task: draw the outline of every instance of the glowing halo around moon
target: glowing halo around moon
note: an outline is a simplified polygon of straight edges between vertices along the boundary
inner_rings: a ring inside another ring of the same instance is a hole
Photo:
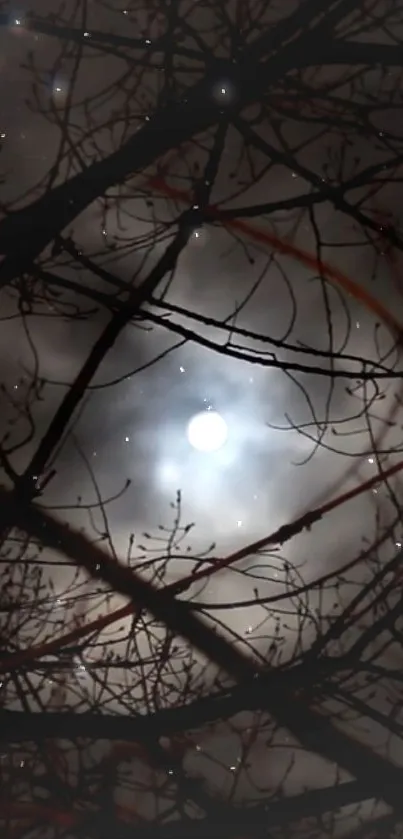
[[[187,435],[190,445],[197,450],[201,452],[212,452],[217,451],[225,445],[228,437],[228,428],[226,422],[220,414],[214,411],[204,411],[194,416],[190,421],[187,427]]]

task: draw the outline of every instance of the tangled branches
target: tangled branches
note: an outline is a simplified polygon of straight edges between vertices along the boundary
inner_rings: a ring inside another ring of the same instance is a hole
[[[1,596],[0,698],[1,775],[0,816],[4,836],[170,837],[189,835],[270,836],[399,836],[401,831],[401,525],[402,233],[400,213],[403,4],[379,0],[287,3],[132,0],[123,8],[113,0],[71,0],[56,7],[20,14],[3,2],[0,19],[5,54],[21,105],[6,104],[1,140],[4,192],[0,225],[2,320],[0,479]],[[213,409],[226,415],[228,444],[211,457],[193,456],[182,432],[193,413]],[[181,484],[166,525],[166,507]]]

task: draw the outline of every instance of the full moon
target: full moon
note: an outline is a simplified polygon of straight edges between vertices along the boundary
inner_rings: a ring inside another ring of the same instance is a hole
[[[188,440],[192,447],[199,451],[206,452],[211,452],[216,451],[224,445],[228,436],[228,430],[226,422],[219,413],[212,411],[204,411],[194,416],[190,421],[188,425],[187,432]]]

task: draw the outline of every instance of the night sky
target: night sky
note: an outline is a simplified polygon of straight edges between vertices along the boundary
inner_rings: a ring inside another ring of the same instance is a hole
[[[172,504],[181,491],[182,524],[194,524],[185,541],[196,553],[211,547],[213,556],[221,556],[255,540],[375,473],[372,435],[383,433],[382,450],[396,460],[401,442],[400,425],[388,429],[382,422],[393,411],[402,388],[398,379],[380,385],[383,394],[370,408],[371,426],[362,414],[363,387],[356,389],[356,378],[331,380],[316,373],[278,370],[268,364],[271,357],[328,368],[328,359],[293,353],[233,336],[233,345],[255,353],[250,363],[185,339],[146,319],[128,326],[99,370],[53,463],[54,475],[40,501],[59,516],[92,532],[87,511],[74,509],[78,495],[84,505],[96,500],[95,484],[104,498],[116,496],[129,480],[127,491],[106,506],[114,548],[124,560],[130,534],[135,533],[134,553],[143,557],[144,533],[160,537],[175,519]],[[390,331],[357,301],[292,258],[211,223],[194,230],[167,288],[165,302],[225,323],[221,331],[175,314],[174,321],[223,346],[233,325],[316,351],[329,351],[329,322],[337,372],[359,370],[345,355],[376,361],[385,354],[388,367],[398,355]],[[21,207],[42,192],[57,158],[75,57],[61,54],[60,41],[24,30],[24,3],[13,4],[14,25],[0,30],[2,201],[18,199]],[[1,377],[9,395],[1,393],[1,423],[12,443],[22,439],[28,427],[26,419],[16,419],[34,378],[42,383],[39,399],[32,397],[32,435],[12,457],[15,469],[25,469],[59,402],[109,317],[95,302],[68,291],[63,299],[87,313],[80,320],[57,316],[51,303],[36,316],[15,319],[19,290],[2,290]],[[391,512],[383,489],[368,493],[339,509],[256,569],[257,557],[219,575],[197,593],[200,600],[221,606],[251,598],[257,583],[261,594],[275,594],[284,584],[284,561],[293,563],[299,579],[309,581],[353,558],[376,531],[377,515],[385,522]],[[147,187],[144,172],[132,177],[119,193],[120,218],[116,211],[116,190],[111,189],[107,202],[94,202],[65,232],[83,252],[126,282],[144,278],[168,244],[163,229],[184,207]],[[86,163],[116,147],[121,133],[138,131],[154,104],[157,73],[144,79],[144,101],[128,105],[131,123],[124,129],[116,116],[130,100],[130,75],[113,97],[106,89],[128,68],[124,61],[87,52],[72,93],[71,132]],[[385,257],[374,253],[350,219],[326,203],[314,212],[323,243],[321,257],[374,295],[398,316],[403,309]],[[261,173],[253,185],[237,131],[228,131],[222,165],[212,195],[212,202],[227,202],[224,208],[289,198],[308,188],[302,176],[284,166],[272,165],[264,172],[265,158],[256,151],[256,168]],[[289,142],[300,146],[297,159],[321,176],[324,164],[338,148],[338,138],[330,132],[325,141],[296,116],[284,129]],[[86,27],[106,30],[135,37],[156,24],[127,8],[115,3],[115,12],[92,0]],[[312,218],[295,210],[252,221],[314,254],[317,245]],[[186,434],[191,418],[203,411],[218,412],[227,424],[228,440],[217,452],[196,451]],[[265,650],[270,629],[262,630],[263,609],[250,607],[212,613],[259,649]],[[169,180],[183,190],[192,167],[203,167],[211,132],[171,159]],[[70,267],[65,256],[46,251],[39,260],[43,267],[103,292],[112,290],[83,269]],[[351,132],[345,171],[357,156],[362,167],[378,161],[387,147]],[[378,194],[377,205],[398,213],[400,184]],[[73,572],[59,567],[51,571],[56,597],[62,597]],[[54,184],[79,170],[80,162],[63,146],[69,164],[61,162]],[[191,570],[190,560],[172,559],[166,579],[170,581]],[[224,76],[211,91],[212,98],[237,96]],[[30,61],[37,68],[38,92],[31,87]],[[87,125],[89,138],[85,138],[85,98],[92,96]],[[34,10],[44,16],[53,5],[40,0]],[[395,115],[385,114],[385,130],[394,131]],[[292,617],[283,631],[293,644]],[[367,87],[377,88],[373,71],[367,73]],[[104,528],[99,510],[91,523]],[[273,141],[274,130],[269,124],[266,136]],[[167,317],[156,305],[151,312]],[[366,399],[375,395],[368,383]]]
[[[76,446],[85,453],[104,497],[117,493],[129,478],[132,486],[108,511],[117,549],[123,549],[128,535],[169,523],[177,490],[182,492],[184,523],[195,522],[192,545],[203,548],[216,541],[218,553],[260,537],[342,488],[344,472],[353,469],[352,481],[371,476],[371,465],[364,453],[371,444],[365,421],[358,419],[347,425],[331,426],[356,414],[359,396],[345,392],[349,382],[337,379],[331,394],[328,380],[318,375],[291,374],[234,359],[188,342],[174,349],[180,338],[151,323],[129,326],[104,362],[80,410],[71,436],[65,443],[58,460],[48,503],[72,505],[78,494],[87,500],[91,491],[87,468]],[[322,282],[296,260],[273,254],[272,250],[210,225],[195,231],[180,259],[165,300],[230,324],[238,306],[237,325],[270,336],[319,349],[328,349],[326,306],[330,304],[334,347],[348,353],[376,359],[379,343],[387,349],[393,342],[383,326],[376,330],[374,316],[330,285],[326,302]],[[22,5],[15,13],[15,25],[1,30],[2,76],[5,83],[2,104],[4,196],[33,196],[28,191],[52,167],[58,147],[60,123],[69,93],[68,71],[74,59],[61,55],[56,40],[24,30]],[[39,403],[34,405],[35,437],[15,455],[19,467],[25,464],[63,393],[62,385],[70,382],[108,317],[98,310],[80,322],[44,317],[30,318],[27,333],[13,320],[4,322],[1,338],[4,380],[14,389],[21,375],[34,371],[46,383]],[[164,249],[163,239],[142,250],[137,237],[152,235],[152,216],[160,221],[172,217],[172,203],[157,195],[151,209],[141,196],[142,175],[132,182],[133,195],[119,231],[114,208],[105,215],[101,202],[88,209],[68,231],[77,247],[93,255],[127,281],[140,266],[140,277]],[[316,213],[325,246],[322,256],[393,307],[396,296],[386,263],[378,260],[376,286],[372,280],[373,255],[369,248],[345,245],[359,239],[350,220],[326,206]],[[371,521],[374,499],[367,495],[317,529],[298,560],[309,578],[336,562],[333,532],[338,534],[337,549],[353,553],[361,545],[363,522]],[[228,441],[218,452],[200,453],[191,448],[185,431],[192,416],[206,409],[218,411],[228,424]],[[265,199],[268,189],[272,199],[289,197],[303,189],[302,178],[280,166],[272,166],[238,202],[249,203]],[[227,200],[247,178],[245,161],[239,162],[239,137],[230,130],[213,199]],[[107,60],[112,80],[118,61],[90,55],[74,89],[78,127],[83,119],[82,98],[101,89],[100,67]],[[278,236],[294,235],[293,243],[316,252],[311,222],[294,211],[274,215],[274,229]],[[321,140],[307,142],[307,129],[294,120],[285,130],[304,146],[298,159],[320,172],[329,150]],[[182,185],[185,167],[203,158],[194,145],[170,164],[171,181]],[[358,136],[347,153],[367,163],[381,154],[372,141]],[[129,14],[113,14],[93,3],[102,21],[118,33],[127,32]],[[35,112],[29,69],[23,67],[31,50],[31,62],[37,69],[38,99],[49,119]],[[390,410],[396,386],[392,383],[374,412],[378,418]],[[93,105],[95,115],[110,119],[115,104],[105,96],[105,102]],[[327,410],[328,431],[315,452],[317,433],[312,416],[323,422]],[[195,325],[205,337],[224,343],[229,333]],[[245,583],[231,577],[231,592],[223,574],[223,594],[233,596]],[[111,248],[112,240],[130,242],[118,259]],[[224,79],[211,96],[235,95]],[[5,311],[12,311],[16,299],[3,292]],[[290,429],[290,425],[304,423],[303,434]],[[150,367],[146,365],[166,350],[170,352]],[[23,382],[13,394],[17,399],[24,390]],[[388,186],[389,208],[395,197]]]

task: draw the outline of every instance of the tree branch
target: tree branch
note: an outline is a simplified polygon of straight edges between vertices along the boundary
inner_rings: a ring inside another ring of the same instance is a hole
[[[190,612],[186,604],[162,590],[158,590],[128,567],[122,565],[88,540],[83,533],[68,528],[35,506],[16,502],[13,494],[0,488],[0,503],[7,511],[8,519],[17,527],[58,553],[62,552],[90,575],[103,580],[115,591],[129,598],[138,609],[147,609],[158,621],[162,621],[173,633],[181,635],[237,681],[246,683],[246,691],[251,681],[264,672],[248,657]],[[282,727],[286,728],[298,739],[305,749],[320,755],[333,764],[342,767],[372,790],[381,786],[383,799],[400,811],[402,806],[400,770],[384,758],[359,742],[353,740],[339,728],[335,728],[323,714],[311,708],[278,678],[272,688],[265,691],[264,707]],[[305,679],[309,676],[304,668]]]

